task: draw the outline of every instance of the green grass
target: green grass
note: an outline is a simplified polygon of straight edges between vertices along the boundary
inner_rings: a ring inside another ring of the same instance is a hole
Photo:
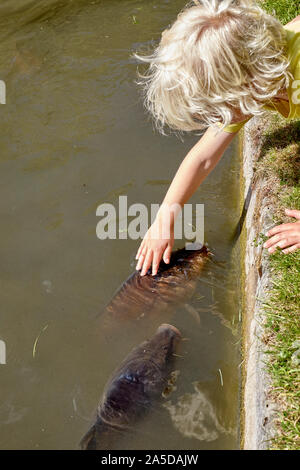
[[[280,192],[284,191],[284,185],[292,188],[296,187],[300,179],[300,144],[299,140],[300,130],[300,121],[293,121],[289,123],[284,122],[278,115],[274,115],[272,119],[272,125],[264,133],[264,141],[259,161],[256,168],[264,170],[268,175],[270,172],[278,178],[279,182],[282,187]],[[263,161],[263,165],[259,165],[261,161]]]
[[[300,450],[300,388],[299,365],[293,365],[293,355],[296,349],[295,341],[300,338],[299,306],[300,278],[300,252],[287,255],[278,252],[271,256],[271,266],[274,273],[273,279],[274,283],[265,310],[267,316],[266,327],[266,342],[269,359],[267,366],[272,379],[272,397],[280,408],[277,423],[277,433],[272,442],[270,449],[279,449]]]
[[[300,14],[300,9],[298,0],[262,0],[259,2],[263,8],[270,14],[277,17],[284,25]]]
[[[300,339],[300,251],[287,255],[283,255],[279,250],[270,256],[273,284],[265,310],[266,315],[265,336],[266,349],[269,359],[267,366],[272,380],[272,397],[278,405],[280,410],[277,422],[277,432],[270,445],[270,449],[277,449],[300,450],[300,366],[292,364],[295,353],[296,340]],[[272,191],[277,202],[275,219],[277,223],[285,221],[283,214],[284,207],[300,210],[300,177],[299,173],[300,157],[300,122],[295,122],[287,126],[285,122],[279,118],[273,117],[265,135],[265,143],[261,160],[258,164],[258,171],[264,172],[264,177],[273,183]],[[262,0],[261,5],[270,13],[277,17],[284,25],[300,14],[299,2],[287,0]]]
[[[264,338],[268,360],[266,365],[272,381],[272,388],[271,397],[277,403],[279,411],[276,427],[276,434],[270,445],[270,449],[279,449],[300,450],[300,365],[294,365],[294,356],[297,349],[295,341],[300,339],[300,250],[287,255],[278,250],[270,258],[271,277],[272,283],[265,306],[266,320]],[[264,141],[259,159],[256,165],[255,171],[257,175],[263,178],[268,188],[268,194],[272,199],[275,212],[274,222],[280,223],[292,220],[284,215],[284,208],[300,209],[300,121],[288,122],[276,115],[269,117],[267,127],[264,132]]]
[[[278,249],[270,258],[270,264],[272,284],[268,294],[268,299],[264,307],[266,318],[265,328],[263,340],[268,359],[266,366],[269,372],[272,383],[271,397],[278,406],[279,411],[276,423],[276,434],[270,444],[269,449],[292,450],[300,450],[300,364],[295,365],[294,360],[295,353],[299,347],[295,341],[300,339],[300,251],[285,255]],[[284,208],[296,209],[300,210],[300,121],[287,122],[277,115],[271,115],[268,120],[264,131],[264,143],[258,160],[255,167],[256,176],[263,178],[275,212],[274,217],[274,223],[279,224],[292,220],[284,215]],[[300,14],[299,0],[260,0],[260,5],[269,13],[275,15],[284,25]],[[255,240],[256,245],[262,243],[265,238],[263,234]]]

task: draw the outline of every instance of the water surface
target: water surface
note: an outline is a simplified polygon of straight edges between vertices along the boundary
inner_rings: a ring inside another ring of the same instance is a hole
[[[117,203],[120,194],[128,195],[128,203],[160,203],[179,164],[198,136],[186,136],[183,142],[174,136],[162,137],[155,132],[143,109],[136,84],[136,62],[130,57],[133,51],[146,48],[159,39],[160,32],[171,22],[184,4],[182,0],[151,0],[53,1],[10,0],[1,2],[0,78],[7,84],[7,104],[1,106],[0,259],[1,310],[0,315],[0,336],[7,345],[7,364],[0,366],[0,447],[4,449],[76,449],[80,439],[88,428],[105,383],[113,369],[139,339],[134,329],[117,344],[103,339],[95,317],[135,267],[134,257],[139,242],[132,240],[98,240],[95,233],[97,221],[95,210],[100,202]],[[175,391],[165,399],[163,408],[155,408],[137,427],[137,433],[120,439],[119,448],[164,449],[230,449],[238,447],[239,337],[238,333],[239,313],[238,293],[239,277],[238,247],[232,240],[238,217],[239,170],[235,141],[217,167],[191,200],[205,205],[205,238],[215,255],[198,283],[196,295],[187,307],[178,309],[171,319],[188,340],[184,342],[175,366],[179,373]]]

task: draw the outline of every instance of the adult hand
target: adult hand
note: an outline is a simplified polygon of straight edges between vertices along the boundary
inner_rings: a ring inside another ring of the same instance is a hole
[[[271,238],[264,243],[264,247],[268,249],[269,253],[274,253],[277,247],[281,248],[285,254],[293,252],[300,248],[300,210],[294,210],[286,209],[285,212],[288,216],[296,218],[296,222],[284,224],[279,225],[275,227],[268,231],[266,235]]]

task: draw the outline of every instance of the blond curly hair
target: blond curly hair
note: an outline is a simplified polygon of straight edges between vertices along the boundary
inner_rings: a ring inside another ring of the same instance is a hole
[[[232,122],[236,113],[246,115],[258,115],[263,113],[262,106],[276,96],[280,90],[287,88],[291,79],[287,51],[286,33],[280,22],[263,10],[253,0],[195,0],[180,12],[175,22],[163,32],[160,43],[150,56],[135,55],[139,60],[150,64],[147,72],[139,78],[144,90],[145,105],[152,115],[159,130],[164,133],[165,126],[178,131],[190,131],[202,129],[221,123],[223,128]]]

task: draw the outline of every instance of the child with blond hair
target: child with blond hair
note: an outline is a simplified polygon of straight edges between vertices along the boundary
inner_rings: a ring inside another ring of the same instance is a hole
[[[156,275],[161,259],[169,263],[174,240],[174,225],[177,211],[172,211],[170,217],[164,217],[164,209],[170,207],[182,207],[217,164],[236,134],[252,116],[259,116],[267,110],[276,111],[288,120],[300,117],[300,15],[285,26],[263,10],[253,0],[194,0],[193,4],[184,9],[170,28],[164,31],[159,45],[151,56],[137,58],[149,63],[148,73],[142,79],[145,95],[145,105],[152,115],[158,128],[163,132],[166,126],[177,131],[194,131],[205,129],[204,134],[183,160],[171,184],[155,220],[145,236],[137,252],[137,267],[144,276],[152,264],[152,274]],[[271,254],[278,246],[285,254],[300,249],[300,211],[287,209],[286,214],[295,218],[296,222],[279,225],[268,232],[269,240],[264,244]]]

